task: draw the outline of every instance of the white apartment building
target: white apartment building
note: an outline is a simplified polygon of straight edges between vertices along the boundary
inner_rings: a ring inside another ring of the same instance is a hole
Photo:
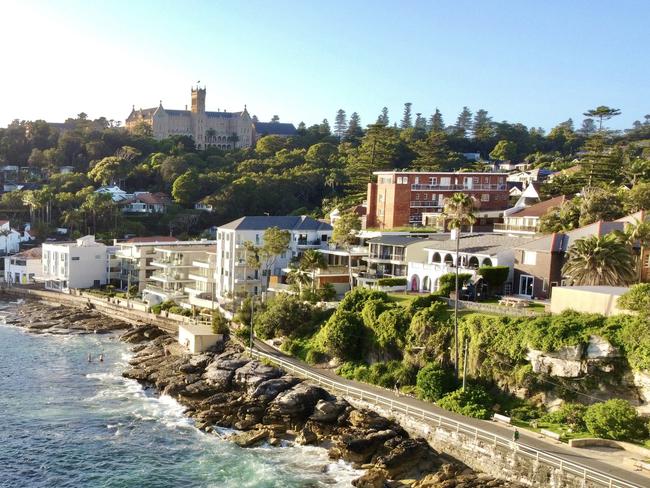
[[[210,269],[210,261],[207,253],[214,252],[215,241],[178,241],[178,242],[154,248],[154,256],[150,263],[155,270],[149,276],[142,292],[142,299],[150,305],[155,305],[170,300],[185,306],[190,306],[189,300],[190,294],[197,295],[209,292],[210,275],[214,276],[214,268]],[[202,278],[206,278],[205,283]]]
[[[246,265],[245,243],[250,242],[257,246],[263,245],[264,231],[273,226],[290,232],[291,238],[288,250],[277,257],[271,269],[265,271],[264,278],[279,277],[292,259],[296,258],[307,249],[318,249],[325,248],[332,235],[331,225],[307,216],[246,216],[219,227],[217,232],[215,287],[216,297],[221,303],[237,296],[244,296],[251,293],[256,294],[260,293],[263,284],[258,270],[249,269]]]
[[[139,293],[142,292],[152,274],[157,268],[151,264],[155,256],[155,247],[171,246],[179,241],[176,238],[168,236],[152,236],[150,237],[137,237],[119,242],[115,239],[114,244],[116,251],[115,256],[120,262],[120,273],[118,279],[118,284],[119,288],[125,290],[130,286],[137,285]]]
[[[20,253],[5,257],[4,276],[5,282],[11,284],[29,284],[34,282],[36,277],[41,271],[41,258],[42,248],[39,247],[24,251]]]
[[[19,251],[21,239],[21,234],[17,231],[11,228],[9,220],[0,220],[0,255],[8,255],[16,253]]]
[[[42,275],[36,277],[37,281],[45,282],[45,289],[67,292],[72,289],[98,287],[107,284],[109,280],[111,267],[109,250],[106,245],[96,242],[94,236],[88,235],[71,242],[61,243],[44,243],[42,249]]]

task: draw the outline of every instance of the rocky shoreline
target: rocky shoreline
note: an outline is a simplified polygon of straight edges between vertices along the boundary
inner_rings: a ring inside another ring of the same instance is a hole
[[[244,448],[264,443],[277,446],[288,443],[319,446],[328,450],[330,459],[343,460],[366,472],[352,483],[361,488],[403,487],[424,488],[514,487],[520,485],[475,472],[452,458],[436,451],[423,439],[410,437],[400,425],[369,410],[355,408],[343,399],[332,395],[324,389],[287,374],[277,367],[251,359],[233,342],[218,344],[213,351],[191,356],[172,336],[151,325],[132,326],[94,311],[69,308],[30,300],[4,311],[6,323],[27,328],[31,333],[108,333],[123,329],[128,329],[119,339],[134,345],[130,366],[123,374],[174,398],[186,408],[186,414],[193,418],[197,428],[209,433],[216,433],[219,426],[237,430],[229,439]]]

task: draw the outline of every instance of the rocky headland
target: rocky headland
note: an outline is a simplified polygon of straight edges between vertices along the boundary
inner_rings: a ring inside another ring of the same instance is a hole
[[[411,437],[398,423],[369,410],[355,408],[345,400],[271,365],[250,359],[239,345],[232,342],[220,343],[213,351],[191,356],[171,335],[151,325],[134,326],[91,309],[72,308],[33,300],[28,300],[9,305],[1,312],[6,323],[26,328],[32,333],[70,334],[107,333],[128,329],[119,338],[133,345],[130,366],[123,374],[174,398],[186,408],[186,414],[193,418],[196,426],[207,433],[220,435],[218,426],[236,430],[228,439],[245,448],[263,443],[279,446],[289,443],[319,446],[328,450],[330,459],[347,461],[366,472],[352,483],[361,488],[403,487],[426,488],[514,487],[519,485],[476,472],[454,459],[431,448],[424,439]]]

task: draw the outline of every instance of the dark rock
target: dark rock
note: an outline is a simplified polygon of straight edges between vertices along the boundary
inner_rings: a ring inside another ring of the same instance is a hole
[[[281,416],[296,418],[306,418],[312,413],[315,406],[320,399],[331,399],[331,395],[322,388],[303,382],[279,394],[271,403],[269,407],[270,413]]]
[[[358,488],[384,488],[389,477],[387,472],[380,468],[374,467],[370,469],[359,478],[352,481],[352,485]]]
[[[252,398],[261,397],[262,400],[270,401],[277,397],[282,392],[291,388],[301,381],[299,379],[291,376],[286,375],[279,378],[274,378],[258,384],[251,394]]]
[[[309,418],[309,419],[317,422],[332,423],[337,420],[348,404],[345,400],[337,399],[335,400],[319,400],[315,405],[313,414]]]
[[[242,389],[253,390],[261,383],[268,380],[282,376],[282,371],[276,367],[265,365],[256,361],[251,361],[236,370],[235,371],[233,382]]]
[[[250,447],[260,443],[269,437],[270,432],[266,430],[257,430],[255,431],[251,431],[235,434],[229,437],[229,441],[230,440],[235,443],[241,447]]]
[[[317,443],[319,437],[307,426],[301,430],[296,438],[296,443],[300,445],[309,445]]]

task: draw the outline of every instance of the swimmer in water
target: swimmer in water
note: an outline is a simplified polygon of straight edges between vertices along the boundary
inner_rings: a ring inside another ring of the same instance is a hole
[[[89,353],[88,352],[87,359],[87,360],[89,363],[92,362],[92,355]]]
[[[102,352],[99,356],[99,361],[102,362],[104,361],[104,356]]]

